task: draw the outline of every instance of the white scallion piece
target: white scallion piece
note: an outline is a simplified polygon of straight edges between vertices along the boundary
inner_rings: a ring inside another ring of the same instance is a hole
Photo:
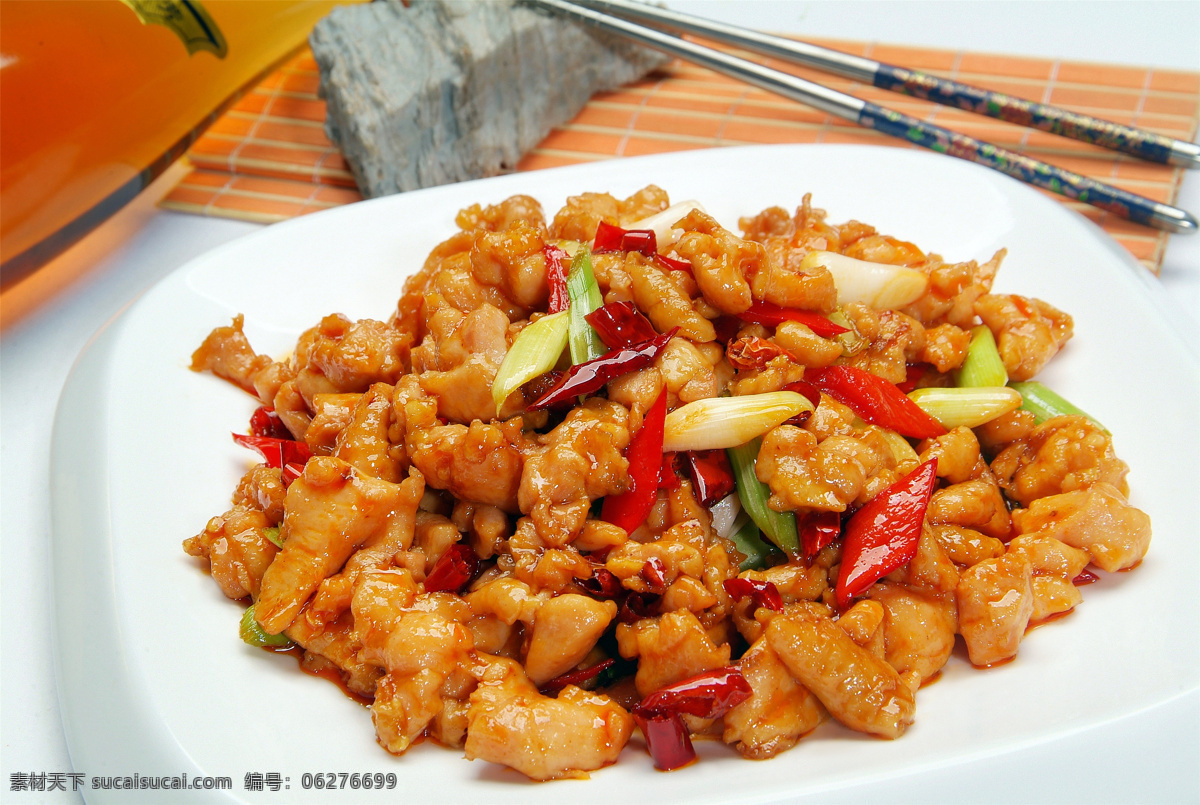
[[[959,387],[991,387],[1004,386],[1008,381],[1007,373],[997,347],[993,333],[986,325],[979,325],[971,329],[971,339],[966,359],[960,369],[954,373],[955,385]]]
[[[739,519],[739,515],[743,513],[738,495],[734,492],[710,506],[710,512],[712,519],[712,527],[715,533],[724,538],[729,538],[734,531]]]
[[[1002,387],[950,388],[930,388],[914,389],[908,396],[920,407],[949,429],[961,426],[976,427],[1021,407],[1022,395],[1014,389]]]
[[[924,273],[907,267],[869,262],[828,251],[813,251],[806,255],[800,265],[801,270],[811,270],[817,267],[824,267],[832,274],[837,290],[837,301],[839,305],[859,302],[875,308],[893,309],[912,303],[924,293],[928,286],[928,278]]]
[[[748,442],[803,411],[813,411],[813,405],[802,395],[788,390],[759,394],[698,400],[681,407],[667,414],[665,426],[664,451],[710,450],[731,448]]]
[[[496,375],[492,390],[493,398],[498,413],[508,396],[526,382],[554,367],[567,344],[570,321],[569,312],[565,310],[544,317],[526,327],[521,331],[508,351]]]
[[[687,200],[674,204],[665,210],[630,223],[622,228],[629,230],[644,230],[649,229],[655,232],[657,244],[660,251],[672,244],[678,239],[677,231],[672,228],[674,224],[686,216],[693,210],[705,211],[704,207],[696,200]]]

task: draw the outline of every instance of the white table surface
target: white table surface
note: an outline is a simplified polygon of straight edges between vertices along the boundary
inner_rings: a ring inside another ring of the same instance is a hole
[[[54,268],[80,276],[73,285],[32,314],[5,329],[0,340],[0,536],[0,800],[17,803],[82,801],[76,794],[10,792],[10,774],[73,771],[61,725],[54,675],[51,623],[49,446],[55,405],[72,364],[94,333],[156,282],[200,253],[258,229],[257,225],[160,211],[154,204],[186,171],[177,164],[114,218],[58,259]],[[670,6],[750,26],[830,37],[1200,71],[1200,2],[1032,2],[915,2],[868,0],[793,2],[672,0]],[[927,777],[900,800],[1200,802],[1200,697],[1193,696],[1065,741],[950,770],[933,779]],[[1171,238],[1161,279],[1180,306],[1191,339],[1200,344],[1200,236]],[[1200,215],[1200,175],[1187,176],[1178,205]],[[829,796],[831,801],[861,801],[896,798],[886,787]],[[1036,777],[1060,781],[1031,791],[1026,781]]]

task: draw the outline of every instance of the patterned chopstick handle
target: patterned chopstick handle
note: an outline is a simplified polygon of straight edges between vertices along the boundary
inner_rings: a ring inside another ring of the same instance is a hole
[[[1024,182],[1099,208],[1141,224],[1176,232],[1192,232],[1196,230],[1196,221],[1183,211],[1099,182],[1089,178],[867,102],[857,121],[861,125],[932,150],[989,167]]]
[[[1167,164],[1171,161],[1175,139],[1062,109],[991,91],[892,65],[880,64],[874,79],[875,86],[963,110],[1126,153],[1150,161]]]

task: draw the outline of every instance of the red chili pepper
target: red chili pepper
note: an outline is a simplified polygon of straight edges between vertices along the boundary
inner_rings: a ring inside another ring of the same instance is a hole
[[[653,617],[656,613],[657,605],[661,596],[649,593],[630,592],[622,603],[617,616],[618,623],[631,624],[645,618]]]
[[[598,227],[593,246],[593,253],[629,252],[631,251],[640,253],[668,270],[682,270],[691,272],[690,262],[668,258],[658,253],[656,233],[652,230],[629,230],[601,221]]]
[[[293,440],[233,433],[233,440],[240,445],[254,450],[259,453],[270,467],[282,469],[286,464],[297,463],[303,465],[312,456],[307,444]]]
[[[592,576],[579,582],[579,586],[591,596],[600,599],[614,599],[624,592],[621,582],[613,573],[602,567],[594,567]]]
[[[809,562],[825,547],[835,541],[841,532],[841,519],[838,512],[826,511],[809,511],[797,517],[797,525],[805,560]]]
[[[726,344],[734,339],[744,323],[738,317],[727,315],[723,315],[712,321],[717,337],[717,341],[721,343]]]
[[[602,504],[601,519],[618,526],[630,534],[644,522],[655,502],[662,469],[663,446],[667,400],[667,394],[665,388],[644,416],[642,425],[632,438],[626,452],[629,465],[629,474],[632,485],[629,491],[618,495],[607,496]]]
[[[933,366],[928,363],[906,364],[906,378],[903,383],[897,384],[897,388],[906,394],[910,392],[916,388],[918,383],[922,380]]]
[[[1072,581],[1072,585],[1079,586],[1090,584],[1099,581],[1099,577],[1085,568]]]
[[[671,270],[692,272],[692,267],[690,262],[667,257],[661,254],[656,254],[654,260],[661,266]]]
[[[670,771],[687,765],[695,759],[696,755],[690,739],[689,733],[680,716],[674,713],[652,714],[634,708],[632,714],[647,743],[647,747],[657,769],[664,771]]]
[[[659,356],[679,328],[674,328],[668,332],[633,346],[614,350],[598,358],[573,366],[558,383],[529,406],[529,410],[537,410],[573,400],[576,396],[592,393],[605,385],[609,380],[627,373],[639,370],[649,365]]]
[[[603,342],[611,349],[626,347],[654,338],[658,334],[650,322],[636,307],[631,301],[607,303],[585,316],[585,320],[595,329]]]
[[[260,406],[253,413],[250,419],[250,426],[252,435],[256,436],[291,440],[295,439],[271,406]]]
[[[646,583],[651,594],[661,595],[667,590],[666,566],[660,558],[651,556],[644,564],[638,574]]]
[[[297,462],[292,462],[284,465],[281,473],[282,479],[282,483],[285,489],[289,487],[291,483],[298,479],[304,471],[304,465]]]
[[[654,692],[644,698],[637,708],[655,714],[668,712],[691,715],[699,718],[710,719],[722,716],[734,707],[751,697],[752,688],[738,668],[726,666],[704,672]]]
[[[772,582],[746,578],[732,578],[724,581],[723,586],[726,592],[736,601],[749,596],[755,607],[764,607],[779,612],[783,607],[782,598],[777,588]]]
[[[852,598],[865,590],[878,579],[909,562],[916,552],[930,498],[937,481],[937,458],[928,461],[875,496],[850,518],[845,526],[842,560],[835,596],[840,607],[846,607]]]
[[[804,378],[822,391],[851,408],[866,421],[894,431],[908,437],[923,439],[944,435],[947,431],[937,420],[923,410],[892,383],[861,368],[845,365],[836,365],[823,368],[806,370]]]
[[[680,480],[676,472],[676,465],[677,453],[672,451],[664,454],[659,479],[659,489],[677,489],[680,485]]]
[[[743,321],[775,327],[785,321],[793,321],[806,325],[819,336],[829,338],[848,331],[848,329],[837,324],[826,317],[811,311],[780,307],[766,302],[755,301],[747,311],[737,314],[737,317]]]
[[[614,659],[608,658],[586,669],[579,669],[559,676],[545,683],[540,689],[540,693],[547,694],[558,691],[569,685],[582,686],[583,683],[595,678],[616,663]]]
[[[727,455],[723,449],[709,451],[689,451],[685,453],[689,471],[698,502],[707,507],[731,494],[735,487],[735,481]]]
[[[561,248],[551,245],[547,245],[543,248],[546,266],[546,274],[549,290],[548,313],[553,314],[568,309],[569,305],[569,297],[567,285],[567,279],[571,259],[569,254]]]
[[[445,551],[426,576],[425,592],[448,591],[458,591],[473,579],[479,567],[479,559],[470,546],[457,542]]]
[[[726,349],[726,356],[730,364],[736,369],[740,370],[761,369],[772,359],[783,356],[788,358],[797,364],[801,363],[788,351],[774,342],[755,336],[748,336],[731,342]]]
[[[821,390],[814,384],[806,380],[798,380],[784,386],[782,390],[792,391],[801,394],[812,404],[814,409],[820,405],[821,399]]]

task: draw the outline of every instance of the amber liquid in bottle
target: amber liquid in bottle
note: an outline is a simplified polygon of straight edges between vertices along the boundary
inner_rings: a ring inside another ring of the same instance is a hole
[[[328,0],[57,0],[53,2],[4,2],[0,33],[0,281],[8,285],[67,247],[131,198],[173,160],[233,94],[303,43],[314,25],[335,3]]]

